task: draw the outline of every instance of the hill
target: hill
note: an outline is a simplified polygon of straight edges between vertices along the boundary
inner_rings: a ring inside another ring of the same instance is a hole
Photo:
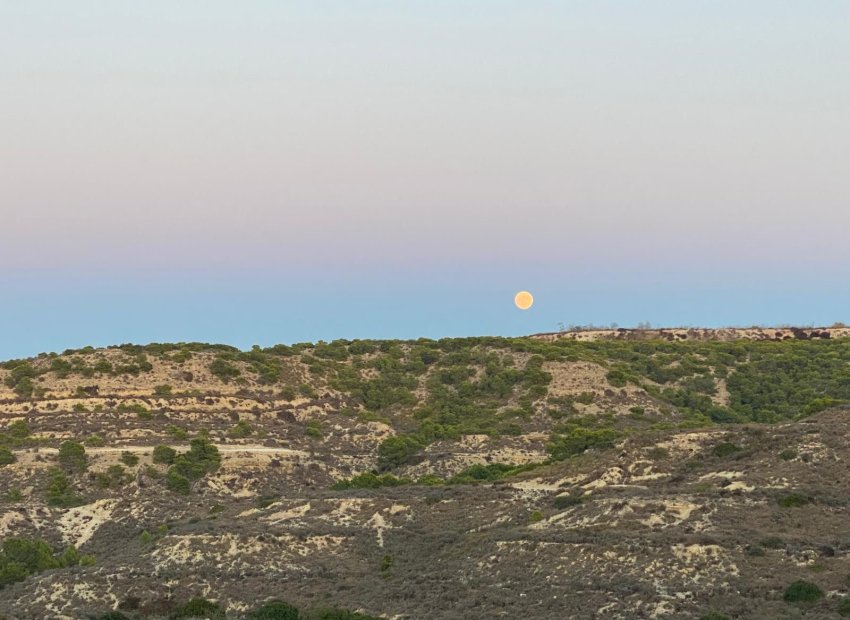
[[[248,617],[270,599],[283,599],[307,618],[608,617],[614,618],[835,617],[850,608],[847,460],[850,392],[850,342],[839,328],[742,333],[669,330],[541,335],[513,339],[489,338],[401,341],[334,341],[240,351],[229,346],[189,343],[85,349],[6,362],[0,369],[0,614],[9,618],[159,617]]]

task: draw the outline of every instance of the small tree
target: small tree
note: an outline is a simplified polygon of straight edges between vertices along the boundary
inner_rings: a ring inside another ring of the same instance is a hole
[[[423,448],[423,444],[415,438],[408,436],[401,435],[388,438],[381,443],[378,448],[378,465],[380,470],[388,470],[411,462],[417,453]]]
[[[153,451],[153,462],[160,464],[173,464],[177,454],[174,449],[166,445],[157,445]]]
[[[16,462],[16,457],[10,450],[6,448],[0,447],[0,466],[4,466]]]
[[[815,584],[804,580],[798,580],[789,585],[784,594],[783,599],[788,602],[815,602],[824,596],[823,590]]]
[[[188,478],[180,474],[172,468],[167,472],[166,479],[166,484],[169,490],[182,494],[187,495],[191,492],[191,484]]]
[[[269,601],[249,614],[250,620],[299,620],[301,617],[297,608],[287,603],[280,601]]]
[[[82,444],[70,440],[63,442],[60,446],[58,460],[63,469],[70,472],[82,472],[86,470],[88,464],[85,449]]]

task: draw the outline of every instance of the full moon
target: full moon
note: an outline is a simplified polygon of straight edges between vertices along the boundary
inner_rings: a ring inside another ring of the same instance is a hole
[[[532,306],[534,301],[533,297],[530,292],[524,291],[520,291],[515,295],[514,302],[517,307],[522,310],[528,310]]]

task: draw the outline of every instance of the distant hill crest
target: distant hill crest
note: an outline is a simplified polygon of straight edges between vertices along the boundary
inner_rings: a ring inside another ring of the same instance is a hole
[[[620,328],[608,329],[582,329],[557,332],[533,334],[531,338],[547,341],[553,341],[563,339],[582,341],[611,340],[721,341],[747,340],[758,341],[813,340],[850,338],[850,327],[842,325],[835,325],[830,327],[758,327],[736,328],[659,328],[637,329]]]

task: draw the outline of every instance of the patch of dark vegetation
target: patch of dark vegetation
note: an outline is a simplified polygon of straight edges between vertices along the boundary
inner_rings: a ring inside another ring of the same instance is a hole
[[[198,438],[190,441],[190,450],[176,456],[173,463],[169,468],[166,475],[166,484],[169,489],[180,494],[189,494],[194,484],[206,475],[217,470],[221,462],[221,457],[217,448],[206,439]]]
[[[783,595],[783,599],[787,602],[793,602],[810,603],[818,601],[825,596],[823,591],[817,584],[803,580],[798,580],[789,585],[786,589]]]
[[[0,546],[0,589],[15,582],[23,581],[31,575],[53,569],[94,564],[94,556],[82,555],[71,545],[60,553],[55,552],[48,543],[40,539],[14,538],[5,538]]]

